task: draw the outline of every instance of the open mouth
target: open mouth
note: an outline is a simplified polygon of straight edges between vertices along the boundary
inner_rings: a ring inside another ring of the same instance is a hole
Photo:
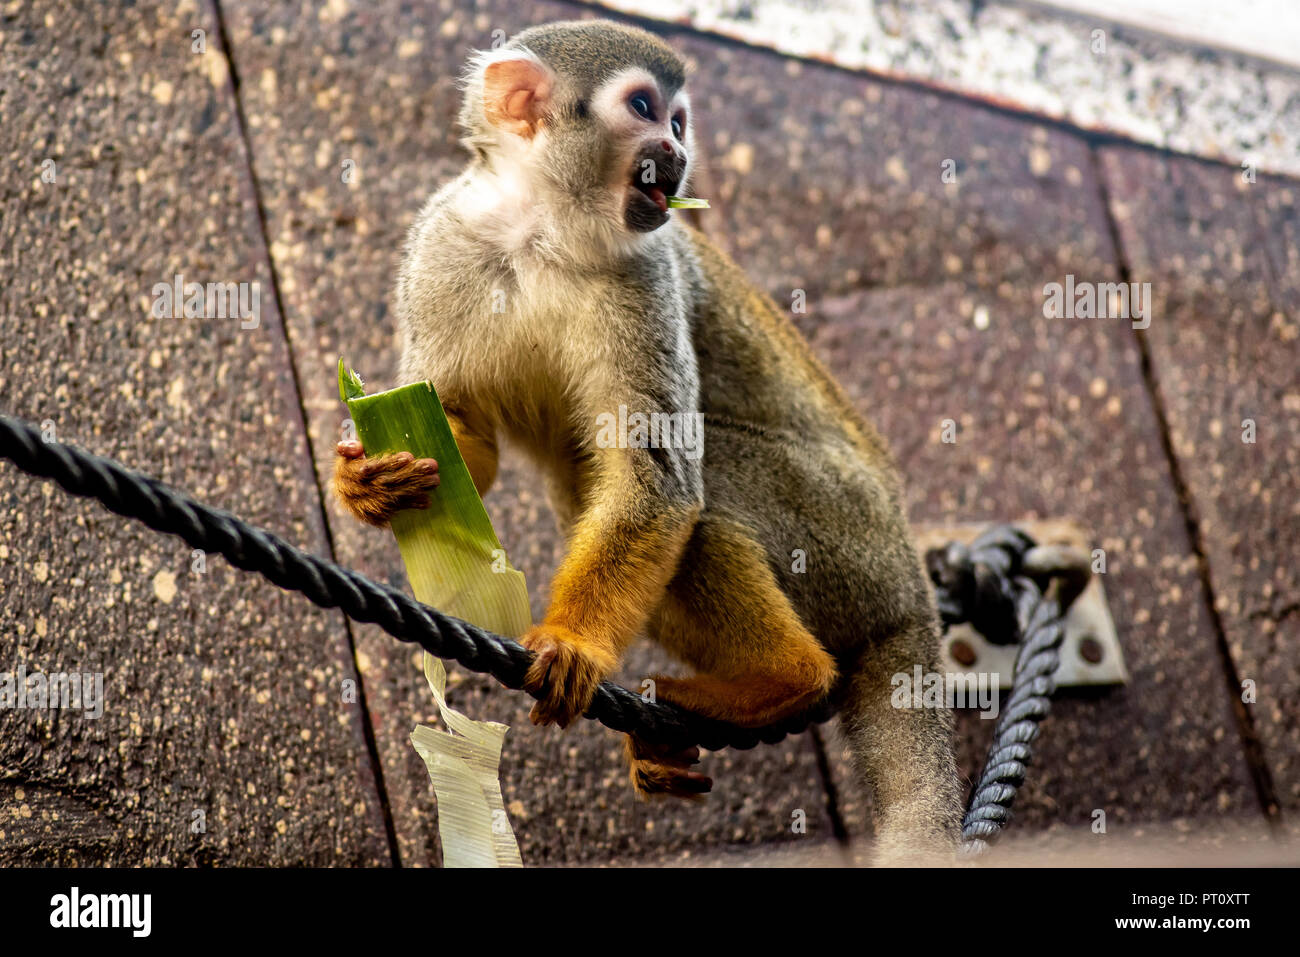
[[[644,183],[639,167],[632,179],[631,184],[634,190],[649,201],[662,213],[666,213],[668,209],[668,197],[676,195],[679,185],[679,181],[659,177],[657,182],[651,183]]]

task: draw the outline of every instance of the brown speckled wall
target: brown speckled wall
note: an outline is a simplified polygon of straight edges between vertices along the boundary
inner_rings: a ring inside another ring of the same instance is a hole
[[[696,135],[704,157],[696,188],[715,208],[690,215],[784,306],[802,289],[808,308],[793,317],[857,406],[881,428],[903,466],[911,519],[928,524],[1059,516],[1078,518],[1109,555],[1106,589],[1132,681],[1125,687],[1059,695],[1013,825],[1032,840],[1087,833],[1097,808],[1124,839],[1165,827],[1198,847],[1259,840],[1270,794],[1286,815],[1300,813],[1296,581],[1300,196],[1294,181],[1268,176],[1244,188],[1237,168],[1126,145],[916,84],[888,81],[675,26],[656,26],[692,64]],[[9,172],[0,204],[0,411],[48,426],[54,437],[118,459],[380,581],[405,585],[392,537],[352,521],[323,493],[344,418],[333,371],[340,353],[377,388],[396,384],[391,285],[402,238],[424,199],[461,167],[456,78],[467,52],[536,22],[595,14],[589,5],[509,2],[143,3],[117,8],[43,2],[7,6],[0,24],[0,158]],[[104,715],[0,710],[0,863],[439,865],[436,810],[426,771],[407,736],[437,714],[412,649],[211,559],[198,571],[190,549],[0,465],[0,667],[103,673]],[[529,698],[452,668],[450,702],[474,718],[510,723],[501,777],[526,865],[767,860],[797,863],[852,861],[870,845],[870,806],[852,783],[833,726],[758,750],[705,755],[715,790],[702,804],[636,802],[627,783],[620,737],[589,722],[564,732],[528,723]],[[486,504],[540,611],[561,545],[532,465],[511,452]],[[1093,281],[1151,281],[1156,315],[1141,338],[1122,320],[1044,320],[1041,288],[1069,273]],[[233,319],[154,318],[154,285],[181,273],[187,280],[258,283],[261,309],[255,329]],[[991,727],[967,714],[958,721],[960,763],[971,776],[982,762]],[[638,647],[623,670],[627,683],[668,662],[655,648]],[[1255,680],[1258,702],[1239,710],[1232,681]],[[1257,419],[1258,443],[1241,443],[1239,420]],[[961,430],[955,446],[936,439],[946,417]]]

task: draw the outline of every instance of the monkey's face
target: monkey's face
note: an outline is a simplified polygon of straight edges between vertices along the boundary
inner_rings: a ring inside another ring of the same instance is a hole
[[[688,97],[683,89],[663,89],[652,74],[637,66],[622,71],[600,87],[592,98],[592,114],[603,130],[610,146],[613,171],[611,186],[621,212],[622,226],[634,232],[651,232],[669,221],[668,198],[684,194],[688,178],[692,145]]]
[[[669,221],[669,197],[685,194],[693,146],[684,64],[671,48],[647,32],[598,21],[552,24],[525,31],[504,48],[478,55],[471,63],[471,92],[461,118],[472,145],[525,194],[564,222],[588,220],[604,231],[641,234],[655,230]]]

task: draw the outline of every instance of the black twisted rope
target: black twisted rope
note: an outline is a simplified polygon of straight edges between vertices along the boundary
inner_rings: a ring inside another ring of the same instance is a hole
[[[416,644],[437,657],[454,660],[472,671],[490,674],[508,688],[520,690],[533,654],[518,643],[417,602],[403,593],[307,553],[225,511],[204,505],[161,483],[108,459],[44,438],[29,424],[0,414],[0,455],[30,474],[55,480],[70,494],[95,499],[112,512],[141,521],[155,531],[177,535],[194,548],[223,555],[234,567],[259,573],[281,588],[301,593],[323,608],[338,607],[356,621],[376,623],[396,639]],[[1058,570],[1041,568],[1037,581],[1030,573],[1032,539],[1010,526],[996,526],[968,548],[956,544],[927,556],[944,622],[971,621],[985,636],[1027,636],[1018,658],[1012,692],[1001,713],[984,771],[962,828],[966,849],[977,853],[1000,831],[1025,772],[1038,723],[1047,714],[1062,633],[1061,612],[1069,598],[1045,597],[1040,586]],[[665,702],[649,702],[624,687],[602,682],[585,716],[612,729],[670,745],[749,749],[760,743],[773,743],[832,717],[838,704],[832,699],[807,712],[761,728],[748,729],[702,717]]]
[[[34,426],[0,414],[0,455],[30,474],[53,479],[72,495],[94,498],[112,512],[141,521],[155,531],[177,535],[194,548],[223,555],[234,567],[259,573],[283,589],[302,593],[321,608],[339,608],[356,621],[376,623],[398,640],[416,644],[437,657],[454,660],[472,671],[490,674],[508,688],[520,690],[533,656],[524,646],[421,603],[399,591],[300,550],[271,533],[248,524],[228,512],[201,504],[156,480],[130,470],[116,462],[57,442],[45,441]],[[762,728],[747,729],[699,716],[666,702],[649,702],[627,689],[607,681],[600,685],[586,715],[619,732],[633,732],[647,740],[685,747],[695,743],[709,750],[754,748],[758,743],[774,743],[832,716],[831,703]]]
[[[985,636],[1023,636],[1010,695],[1003,702],[981,776],[973,793],[962,826],[962,855],[975,856],[984,852],[1010,820],[1012,804],[1024,779],[1040,723],[1049,713],[1064,632],[1063,612],[1087,581],[1087,567],[1068,563],[1059,552],[1037,548],[1031,538],[1013,526],[996,526],[983,534],[968,548],[957,543],[926,555],[945,625],[968,620]]]

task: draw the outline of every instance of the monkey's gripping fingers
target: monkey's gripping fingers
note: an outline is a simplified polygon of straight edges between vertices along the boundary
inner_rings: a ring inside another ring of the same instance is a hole
[[[699,801],[712,787],[711,777],[689,769],[700,761],[700,749],[696,746],[678,751],[645,741],[634,735],[627,735],[626,751],[630,767],[630,776],[635,792],[642,797],[665,795]]]
[[[564,729],[587,710],[599,684],[617,665],[616,656],[562,626],[543,624],[532,627],[519,641],[537,656],[525,677],[524,689],[538,697],[530,713],[530,718],[536,726],[557,723]]]
[[[429,508],[429,493],[440,484],[437,461],[430,459],[415,459],[410,452],[400,452],[366,458],[360,442],[346,441],[338,443],[333,490],[341,502],[360,520],[379,527],[386,526],[394,513],[407,509]]]

